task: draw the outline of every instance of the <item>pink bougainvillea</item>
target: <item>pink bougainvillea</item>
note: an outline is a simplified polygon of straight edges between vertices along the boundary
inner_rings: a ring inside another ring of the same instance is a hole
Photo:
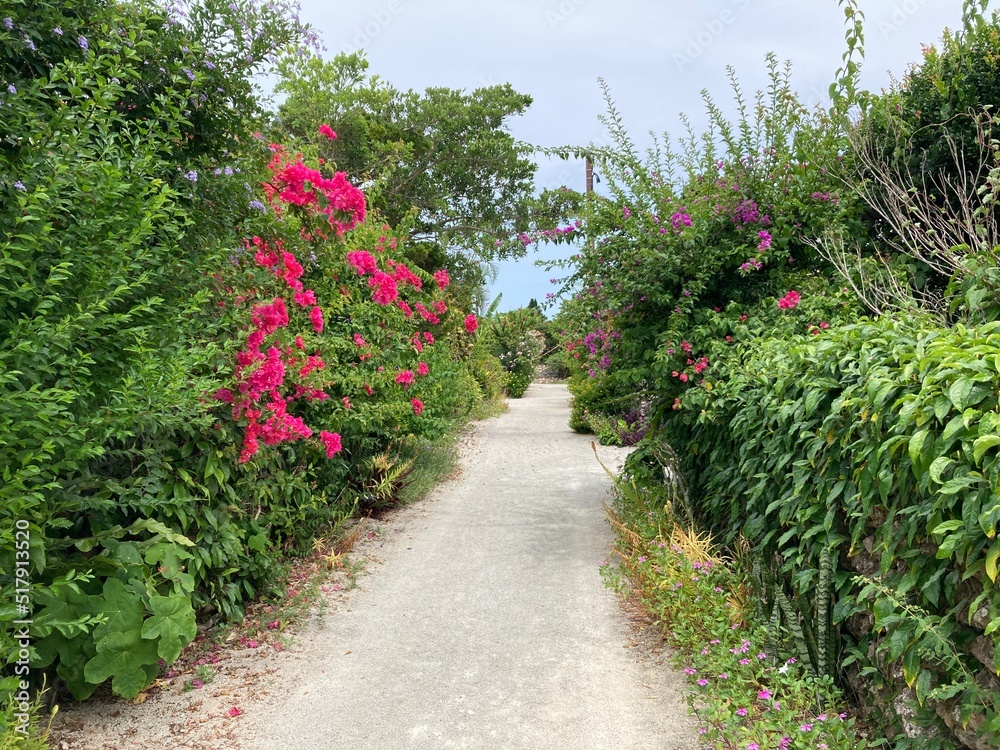
[[[302,208],[311,208],[314,213],[324,216],[331,227],[340,235],[364,221],[367,211],[364,194],[347,180],[344,172],[338,172],[328,179],[318,170],[305,166],[300,154],[293,160],[288,160],[284,149],[281,145],[271,144],[271,149],[274,155],[268,167],[272,174],[272,181],[263,185],[268,198],[273,204],[277,201]]]
[[[418,290],[422,289],[422,280],[415,274],[404,264],[399,263],[395,265],[393,277],[399,285],[408,284]]]
[[[294,299],[297,305],[303,307],[307,307],[316,305],[317,301],[314,291],[310,289],[302,292],[296,292],[294,295]]]
[[[351,251],[346,254],[346,258],[351,265],[356,269],[359,275],[375,274],[378,270],[378,265],[376,259],[368,251]]]
[[[391,303],[397,299],[399,295],[396,281],[393,277],[381,271],[377,271],[368,281],[369,286],[374,290],[372,297],[373,301],[383,306]]]
[[[781,309],[794,309],[799,303],[801,298],[798,292],[791,290],[783,297],[778,302],[778,307]]]
[[[451,284],[447,269],[433,273],[435,287],[423,288],[424,271],[412,269],[389,254],[399,246],[386,225],[377,241],[367,245],[368,250],[344,248],[337,259],[337,244],[315,251],[304,266],[290,249],[292,243],[315,242],[331,237],[327,224],[340,236],[366,219],[365,196],[340,173],[323,172],[306,165],[301,154],[289,156],[283,147],[271,145],[270,179],[263,187],[277,216],[293,211],[297,221],[286,225],[288,247],[278,238],[251,237],[245,241],[245,254],[237,253],[237,266],[247,262],[257,270],[243,268],[229,291],[236,308],[246,308],[245,345],[237,352],[232,384],[215,392],[216,401],[224,403],[244,433],[238,461],[251,461],[263,447],[309,440],[331,458],[344,449],[340,434],[306,422],[320,415],[335,419],[352,408],[353,387],[358,385],[368,397],[376,393],[369,378],[393,377],[403,391],[432,372],[427,363],[416,359],[423,348],[435,343],[434,335],[419,328],[439,324],[449,308],[441,293]],[[351,355],[323,357],[338,348],[333,337],[315,338],[326,330],[324,308],[339,321],[354,318],[377,327],[361,329],[378,340],[376,351],[360,332],[341,334]],[[312,411],[304,408],[307,403],[331,400],[334,374],[341,389],[335,409]],[[321,269],[320,293],[304,287],[314,270],[333,259],[335,265]],[[339,289],[340,297],[321,307],[326,288]],[[465,330],[473,334],[479,326],[474,314],[464,319]],[[422,414],[426,405],[418,398],[409,399],[415,415]],[[337,136],[328,125],[321,125],[318,132],[332,141]],[[377,355],[386,361],[363,364]],[[404,316],[413,322],[400,329]],[[394,397],[405,403],[405,396],[398,392]],[[371,302],[388,309],[375,310]]]
[[[326,449],[326,454],[327,458],[331,458],[336,454],[342,451],[342,443],[341,436],[337,433],[333,433],[326,431],[322,431],[319,436]]]
[[[322,333],[325,325],[322,310],[318,305],[312,308],[310,315],[310,319],[314,329],[317,334]]]

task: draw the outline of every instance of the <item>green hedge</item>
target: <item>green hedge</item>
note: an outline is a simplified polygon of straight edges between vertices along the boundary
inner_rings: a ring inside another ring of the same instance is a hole
[[[890,664],[901,664],[905,679],[925,707],[956,699],[964,718],[986,715],[981,731],[1000,732],[996,695],[985,676],[1000,672],[1000,592],[996,584],[1000,542],[996,538],[1000,509],[1000,323],[945,329],[920,318],[886,318],[836,328],[817,336],[761,340],[726,380],[690,390],[664,420],[659,436],[676,448],[691,484],[694,509],[711,528],[731,541],[744,536],[766,561],[773,554],[804,614],[812,613],[825,550],[835,552],[833,623],[839,627],[841,666],[857,661],[872,674],[892,675]],[[854,640],[844,627],[853,614],[874,613],[874,632]],[[869,650],[873,637],[878,641],[879,657]],[[852,568],[870,573],[868,579],[853,575]]]

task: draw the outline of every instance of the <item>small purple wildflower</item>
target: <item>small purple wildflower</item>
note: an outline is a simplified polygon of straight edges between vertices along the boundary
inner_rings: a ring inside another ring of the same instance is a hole
[[[80,48],[85,51],[89,50],[89,43],[86,37],[81,35],[79,36],[77,41]]]

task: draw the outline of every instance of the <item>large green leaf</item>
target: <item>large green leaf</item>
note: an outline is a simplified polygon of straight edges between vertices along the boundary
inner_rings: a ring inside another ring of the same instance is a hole
[[[973,445],[973,456],[976,463],[980,462],[984,454],[990,449],[1000,444],[1000,435],[986,435],[976,439]]]
[[[142,626],[142,622],[144,609],[141,601],[135,594],[127,590],[124,583],[117,579],[112,578],[105,581],[103,592],[103,599],[102,614],[108,619],[94,630],[94,638],[98,643],[98,651],[100,651],[100,641],[110,635],[121,632],[135,632],[137,636]]]
[[[141,634],[143,639],[159,639],[157,649],[159,656],[168,663],[175,662],[183,647],[192,641],[197,633],[197,629],[195,613],[188,598],[182,595],[174,595],[169,597],[159,596],[151,598],[149,607],[154,614],[143,623]]]
[[[147,667],[156,664],[159,658],[155,642],[142,638],[138,629],[110,633],[97,644],[97,654],[85,665],[84,674],[87,681],[97,685],[111,678],[113,692],[127,699],[135,697],[150,682]]]
[[[955,462],[950,458],[942,455],[933,461],[929,469],[929,474],[932,481],[939,484],[942,483],[942,474]]]
[[[925,471],[925,462],[922,457],[925,451],[927,442],[930,437],[930,431],[927,429],[923,429],[913,434],[909,441],[908,451],[914,473],[919,480],[921,474]]]
[[[991,581],[995,582],[998,574],[998,560],[1000,560],[1000,540],[993,543],[988,552],[985,559],[985,571]]]
[[[966,377],[962,377],[955,381],[948,390],[948,394],[949,398],[958,410],[963,411],[969,404],[969,397],[975,384],[972,380]]]

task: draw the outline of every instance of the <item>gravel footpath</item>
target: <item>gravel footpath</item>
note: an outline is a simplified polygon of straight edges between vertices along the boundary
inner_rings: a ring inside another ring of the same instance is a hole
[[[212,748],[231,750],[411,750],[457,748],[500,750],[678,750],[698,747],[696,726],[680,697],[685,678],[667,666],[654,641],[633,632],[613,593],[603,586],[598,567],[608,554],[612,537],[601,507],[611,482],[594,458],[589,439],[567,428],[569,396],[565,385],[536,384],[501,417],[480,424],[463,447],[460,476],[436,488],[431,497],[387,518],[377,540],[354,551],[369,560],[357,589],[328,601],[329,613],[298,635],[292,649],[260,659],[234,659],[207,692],[187,693],[165,690],[139,707],[119,702],[90,702],[69,710],[70,741],[55,745],[62,750]],[[619,468],[626,453],[620,449],[599,448],[608,468]],[[236,718],[226,718],[225,708],[237,701],[245,710]]]

